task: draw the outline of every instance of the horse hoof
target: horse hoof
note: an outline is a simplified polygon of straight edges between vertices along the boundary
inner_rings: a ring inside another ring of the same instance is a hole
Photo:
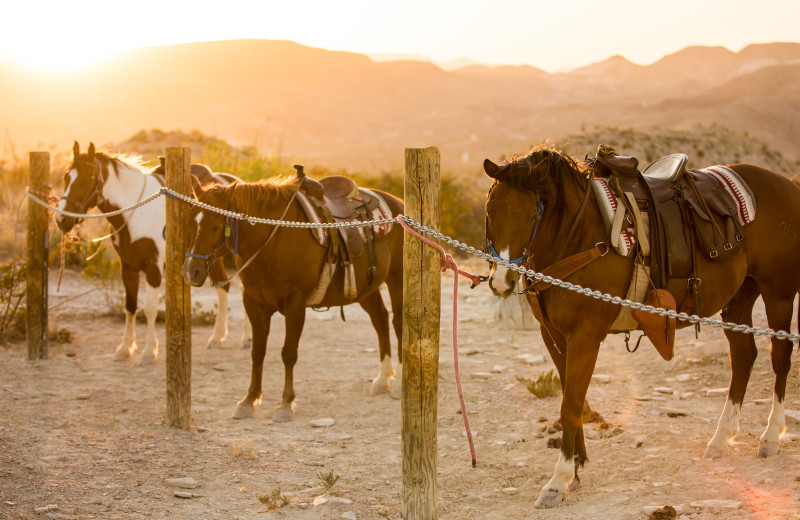
[[[717,447],[713,446],[708,446],[703,457],[703,458],[708,459],[717,459],[725,457],[727,453],[726,449],[721,449]]]
[[[112,358],[112,361],[117,362],[121,362],[126,361],[130,358],[131,352],[130,350],[122,350],[118,349],[115,353]]]
[[[143,355],[138,361],[136,364],[138,366],[144,366],[156,364],[157,360],[155,356],[147,356]]]
[[[399,400],[402,398],[402,386],[399,380],[396,377],[391,385],[390,396],[392,399]]]
[[[274,412],[273,418],[273,422],[290,422],[293,418],[293,412],[291,409],[279,408]]]
[[[217,339],[209,339],[207,343],[205,348],[208,350],[215,349],[221,349],[222,345],[222,341]]]
[[[236,408],[231,418],[238,419],[247,418],[253,414],[254,410],[254,406],[249,403],[239,403]]]
[[[771,442],[761,442],[759,446],[758,458],[765,458],[777,455],[779,451],[779,443]]]
[[[579,487],[579,480],[576,478],[571,481],[567,486],[567,490],[568,492],[572,492],[576,491]]]
[[[252,340],[250,339],[248,340],[243,340],[242,343],[242,349],[246,349],[247,350],[251,349],[252,345]]]
[[[535,508],[540,509],[548,509],[554,507],[560,503],[564,499],[564,494],[560,492],[553,490],[546,490],[541,492],[534,505]]]
[[[375,396],[391,392],[390,391],[390,387],[387,381],[381,382],[376,379],[372,384],[369,392],[370,396]]]

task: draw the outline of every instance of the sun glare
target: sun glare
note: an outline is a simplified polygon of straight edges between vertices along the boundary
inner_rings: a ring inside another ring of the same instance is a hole
[[[117,49],[99,49],[95,48],[83,49],[77,47],[50,45],[44,45],[38,46],[27,46],[23,48],[11,49],[11,52],[3,51],[2,55],[6,58],[37,72],[52,73],[61,73],[93,65],[113,54]]]

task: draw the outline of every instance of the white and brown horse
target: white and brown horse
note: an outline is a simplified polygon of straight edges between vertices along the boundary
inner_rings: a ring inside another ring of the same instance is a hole
[[[128,212],[106,218],[113,229],[111,239],[121,263],[121,274],[126,295],[125,300],[126,322],[122,341],[116,349],[113,359],[117,361],[128,360],[137,349],[135,338],[135,318],[137,310],[140,275],[144,273],[146,283],[144,309],[147,321],[146,342],[137,363],[147,364],[156,362],[158,355],[158,343],[155,332],[158,292],[162,282],[162,269],[165,258],[165,240],[163,232],[166,220],[165,203],[163,197]],[[136,158],[95,151],[94,145],[90,143],[87,153],[81,154],[77,141],[73,148],[73,160],[63,176],[65,188],[59,204],[59,210],[83,214],[95,207],[106,213],[129,207],[159,191],[163,185],[163,178],[155,174]],[[218,300],[216,320],[206,348],[219,347],[227,334],[228,286],[216,289]],[[56,212],[56,223],[63,233],[67,233],[76,225],[76,219]],[[211,274],[212,281],[225,280],[225,272],[220,261]],[[250,340],[249,324],[245,318],[243,346],[248,347]],[[226,174],[217,174],[221,181],[231,182],[238,179]]]

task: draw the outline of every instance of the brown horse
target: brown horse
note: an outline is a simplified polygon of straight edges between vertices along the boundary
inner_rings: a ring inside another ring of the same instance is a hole
[[[107,217],[112,228],[111,241],[120,259],[122,280],[125,290],[126,325],[122,340],[112,358],[116,361],[128,360],[137,349],[135,338],[135,316],[137,311],[140,276],[144,272],[146,282],[144,312],[147,319],[146,345],[136,363],[147,364],[157,362],[158,344],[155,333],[158,289],[161,285],[163,264],[165,257],[165,240],[163,232],[166,220],[164,199],[157,199],[126,213]],[[163,178],[133,157],[95,151],[94,143],[90,143],[87,153],[81,155],[79,145],[76,141],[73,148],[73,160],[64,173],[64,190],[58,210],[83,214],[95,206],[106,214],[129,207],[159,191],[163,185]],[[227,333],[228,286],[217,289],[218,305],[214,328],[207,344],[208,348],[220,346]],[[63,233],[67,233],[76,225],[76,219],[56,212],[56,223]],[[221,263],[212,272],[212,280],[225,280],[225,272]],[[249,327],[245,324],[242,342],[246,347],[250,342]],[[226,182],[239,180],[230,174],[215,174]],[[197,166],[207,170],[204,165],[192,165],[193,171]]]
[[[307,302],[315,289],[326,260],[327,248],[318,243],[309,229],[279,228],[263,224],[235,224],[219,213],[194,206],[190,217],[199,223],[191,254],[184,263],[183,271],[187,284],[200,285],[206,277],[208,262],[225,249],[236,250],[237,267],[253,259],[241,272],[244,307],[253,327],[252,368],[250,384],[246,396],[238,402],[233,418],[249,417],[261,400],[263,367],[271,318],[276,311],[284,315],[286,332],[281,356],[286,370],[282,400],[273,417],[274,421],[290,421],[293,416],[294,404],[293,371],[298,355],[298,346],[305,320]],[[389,380],[394,374],[391,357],[388,316],[379,288],[385,282],[388,288],[393,314],[393,323],[398,343],[398,362],[401,363],[400,343],[402,339],[402,257],[403,235],[401,226],[393,226],[389,232],[374,243],[377,272],[368,284],[369,256],[364,254],[352,260],[356,276],[357,298],[346,299],[343,292],[345,271],[338,265],[325,295],[315,306],[332,307],[357,303],[367,312],[378,335],[380,358],[379,374],[371,386],[371,395],[389,392]],[[216,186],[194,192],[198,200],[211,206],[258,218],[292,221],[308,221],[298,201],[292,197],[298,186],[293,179],[269,179],[254,183],[235,184],[228,187]],[[402,201],[386,193],[373,190],[384,199],[395,216],[403,211]],[[391,394],[397,396],[401,385],[395,384]]]
[[[556,150],[539,145],[528,155],[499,165],[487,160],[483,163],[486,174],[494,180],[486,205],[488,245],[502,258],[515,260],[539,273],[562,258],[590,249],[608,237],[593,193],[582,217],[576,218],[590,182],[589,168]],[[749,185],[759,205],[756,219],[744,227],[744,247],[726,260],[713,262],[698,255],[697,276],[702,279],[704,317],[721,311],[724,320],[752,326],[752,308],[759,295],[763,298],[770,328],[788,331],[791,325],[794,298],[800,288],[800,271],[795,267],[800,255],[800,185],[782,176],[756,166],[739,164],[729,166]],[[552,479],[543,487],[535,507],[551,507],[561,502],[567,491],[577,488],[579,467],[587,460],[581,413],[601,342],[607,336],[620,306],[555,286],[528,297],[536,317],[540,322],[542,336],[560,376],[562,389],[561,422],[563,426],[561,452]],[[739,413],[757,351],[753,335],[724,330],[730,345],[732,377],[728,397],[715,434],[708,444],[705,457],[723,457],[738,428]],[[759,457],[777,455],[781,436],[785,430],[784,403],[786,381],[793,344],[789,340],[772,338],[772,365],[775,372],[773,403],[768,425],[760,440]],[[625,298],[635,262],[612,251],[565,278],[568,282]],[[509,296],[520,274],[494,263],[489,286],[496,295]],[[680,303],[687,294],[687,279],[671,279],[666,287]],[[575,230],[567,243],[568,230],[575,223]]]

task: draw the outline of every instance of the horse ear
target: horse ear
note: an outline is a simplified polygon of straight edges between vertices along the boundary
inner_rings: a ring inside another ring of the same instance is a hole
[[[203,188],[198,179],[195,175],[191,174],[191,182],[192,192],[195,199],[199,199],[200,194],[203,192]]]
[[[491,178],[498,180],[496,176],[500,168],[499,166],[488,159],[485,159],[483,165],[485,173]]]
[[[73,147],[73,160],[77,159],[78,158],[80,154],[80,150],[79,143],[75,140]]]
[[[90,159],[90,160],[94,160],[95,151],[95,147],[93,143],[91,141],[87,152],[87,153]]]

